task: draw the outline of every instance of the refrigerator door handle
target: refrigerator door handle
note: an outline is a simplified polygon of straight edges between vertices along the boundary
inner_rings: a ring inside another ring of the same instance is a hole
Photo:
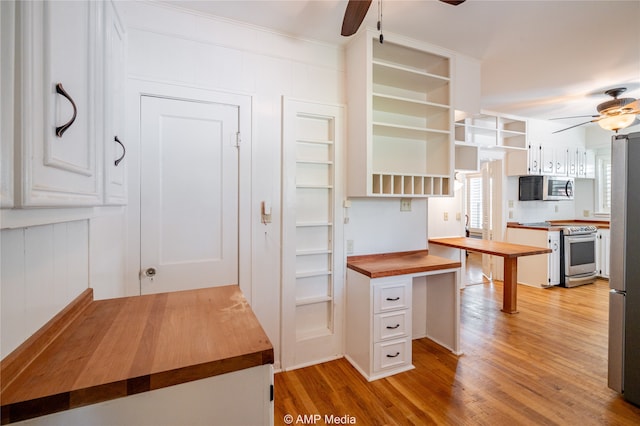
[[[624,367],[625,313],[625,293],[611,290],[609,301],[609,336],[608,359],[608,387],[620,393],[624,391],[624,379],[623,381]]]

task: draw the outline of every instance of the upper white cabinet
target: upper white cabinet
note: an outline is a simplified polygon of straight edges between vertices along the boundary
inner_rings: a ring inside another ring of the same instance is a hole
[[[71,2],[48,1],[44,2],[18,2],[16,12],[17,31],[18,35],[17,50],[21,52],[17,65],[20,77],[16,82],[16,96],[18,107],[16,112],[17,134],[15,147],[18,152],[14,177],[18,189],[14,195],[16,207],[90,206],[103,204],[111,182],[124,177],[110,178],[105,192],[105,157],[113,154],[114,150],[105,148],[105,133],[113,133],[122,120],[114,116],[113,111],[122,110],[122,78],[115,83],[110,80],[124,63],[123,33],[111,2]],[[105,97],[115,97],[119,91],[120,99],[107,107]],[[119,34],[113,34],[114,26],[119,26]],[[119,194],[119,200],[123,202],[123,194]]]
[[[13,159],[14,147],[13,143],[14,137],[14,95],[15,63],[15,1],[0,1],[0,76],[3,76],[0,80],[0,207],[8,208],[13,206]]]
[[[114,4],[108,1],[105,5],[105,39],[104,69],[105,75],[104,83],[105,92],[104,97],[105,119],[103,136],[104,148],[104,168],[105,190],[104,199],[106,204],[125,204],[127,196],[126,183],[126,141],[124,135],[124,108],[125,86],[125,62],[126,40],[124,30]]]
[[[420,197],[452,194],[454,152],[452,140],[453,111],[451,107],[451,56],[446,52],[386,33],[384,45],[379,43],[376,35],[371,31],[366,31],[350,43],[347,49],[347,86],[349,103],[348,176],[348,196]]]

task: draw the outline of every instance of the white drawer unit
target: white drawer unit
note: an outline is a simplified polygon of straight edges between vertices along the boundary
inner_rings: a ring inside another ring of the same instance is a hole
[[[373,279],[349,269],[347,273],[347,297],[346,357],[357,370],[370,381],[408,370],[413,368],[411,352],[412,288],[412,278],[405,276],[386,277]]]
[[[401,309],[407,309],[410,304],[410,296],[411,286],[404,281],[403,281],[386,284],[382,284],[374,285],[373,291],[374,299],[374,313],[386,312]]]
[[[411,319],[406,317],[410,311],[406,309],[404,310],[381,314],[374,315],[373,331],[374,341],[376,342],[406,336],[410,333],[407,327]]]
[[[388,370],[393,371],[395,373],[397,368],[405,369],[406,366],[411,364],[411,348],[411,337],[407,337],[403,339],[381,342],[374,344],[373,359],[374,372],[382,372]]]

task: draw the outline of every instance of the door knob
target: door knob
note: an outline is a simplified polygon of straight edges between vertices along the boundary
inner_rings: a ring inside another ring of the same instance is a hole
[[[144,272],[144,275],[149,278],[153,278],[156,274],[156,269],[152,267],[149,267],[151,268],[147,268]]]

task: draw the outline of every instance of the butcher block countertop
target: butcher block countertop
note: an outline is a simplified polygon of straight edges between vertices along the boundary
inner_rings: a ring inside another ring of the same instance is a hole
[[[432,244],[437,244],[454,248],[464,249],[488,254],[500,256],[504,258],[514,258],[531,255],[548,253],[552,252],[549,248],[515,244],[504,242],[464,237],[455,237],[451,238],[437,238],[427,240]]]
[[[531,223],[507,222],[507,228],[513,228],[530,229],[550,231],[560,231],[565,226],[593,225],[600,229],[610,229],[610,221],[578,220],[549,220],[547,225]]]
[[[461,267],[460,262],[429,254],[427,250],[389,253],[357,256],[351,256],[347,258],[347,267],[371,278],[376,278],[433,271]]]
[[[253,367],[274,363],[273,347],[238,286],[234,285],[212,288],[94,301],[92,290],[88,289],[22,345],[1,361],[1,384],[2,424],[8,423],[95,403]]]

